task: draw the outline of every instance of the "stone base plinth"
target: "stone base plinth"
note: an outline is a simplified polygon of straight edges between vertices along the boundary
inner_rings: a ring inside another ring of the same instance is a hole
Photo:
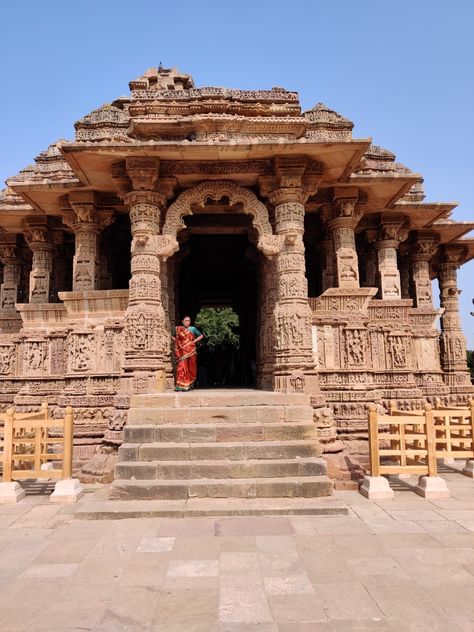
[[[376,477],[372,476],[365,476],[359,491],[361,494],[370,499],[389,499],[394,497],[394,491],[390,487],[388,480],[381,476]]]
[[[26,493],[25,491],[18,482],[2,482],[0,485],[0,504],[15,504],[25,497]]]
[[[455,459],[453,458],[440,458],[442,459],[438,459],[438,464],[443,466],[453,468],[455,465]]]
[[[419,479],[418,484],[415,488],[414,491],[421,496],[428,499],[442,499],[449,498],[451,494],[444,479],[440,477],[428,476],[421,476]]]
[[[471,478],[474,478],[474,459],[471,459],[467,461],[465,466],[463,470],[462,469],[462,474]]]
[[[61,480],[56,483],[54,491],[50,497],[50,502],[55,503],[75,503],[84,495],[84,488],[78,479],[64,479],[66,480]]]

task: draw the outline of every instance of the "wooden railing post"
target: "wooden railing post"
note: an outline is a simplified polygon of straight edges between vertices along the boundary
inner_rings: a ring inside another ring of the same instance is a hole
[[[14,410],[12,407],[7,410],[4,426],[4,436],[3,459],[3,482],[12,482],[12,467],[13,445],[13,432]]]
[[[377,409],[375,403],[369,403],[368,408],[369,441],[370,457],[370,464],[371,476],[380,476],[379,455],[378,423],[377,416]]]
[[[431,405],[427,403],[424,407],[425,413],[426,440],[427,456],[428,476],[437,477],[436,449],[433,411]]]
[[[468,402],[469,414],[469,418],[471,430],[470,435],[471,433],[471,449],[473,453],[473,458],[474,456],[474,399],[469,397]]]
[[[65,412],[63,436],[63,479],[72,478],[73,439],[73,411],[72,407],[67,407]]]

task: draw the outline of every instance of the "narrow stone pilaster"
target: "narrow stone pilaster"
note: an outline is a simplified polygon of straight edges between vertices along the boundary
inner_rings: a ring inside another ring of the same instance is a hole
[[[25,237],[32,252],[32,268],[30,273],[29,292],[29,303],[47,303],[51,301],[53,292],[53,256],[55,247],[52,241],[52,233],[46,216],[31,216],[26,219]]]
[[[410,283],[410,294],[413,299],[415,307],[428,307],[433,308],[432,286],[430,278],[429,267],[429,263],[437,248],[437,235],[426,231],[418,231],[414,236],[413,240],[409,245]]]
[[[470,385],[466,354],[466,340],[462,331],[458,297],[461,292],[457,285],[457,269],[462,263],[465,252],[463,247],[444,245],[441,250],[438,268],[438,276],[440,292],[440,305],[444,310],[441,320],[441,359],[442,367],[446,374],[445,379],[450,386]]]

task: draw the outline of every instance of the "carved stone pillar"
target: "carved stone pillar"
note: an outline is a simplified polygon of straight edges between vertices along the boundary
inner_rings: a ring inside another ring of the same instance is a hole
[[[431,258],[436,251],[436,243],[437,237],[435,233],[419,231],[415,234],[413,242],[409,246],[410,280],[411,297],[413,298],[415,307],[433,307],[432,292],[432,286],[429,271],[429,263]]]
[[[359,288],[359,272],[358,259],[355,241],[355,229],[360,219],[362,212],[356,205],[357,199],[357,191],[353,189],[334,190],[333,201],[332,205],[324,209],[323,216],[326,226],[332,237],[335,257],[335,285],[340,288]]]
[[[129,302],[125,319],[125,357],[124,368],[126,372],[133,372],[135,377],[131,389],[136,392],[163,390],[165,386],[165,366],[169,352],[169,336],[162,296],[162,261],[160,255],[160,224],[167,197],[164,192],[155,190],[158,183],[159,171],[159,160],[148,159],[126,159],[126,169],[132,183],[132,191],[123,195],[125,203],[129,206],[132,238],[131,251],[131,277],[129,289]]]
[[[378,272],[377,276],[380,293],[380,298],[387,300],[397,300],[401,299],[401,285],[397,257],[397,249],[400,242],[405,240],[408,235],[408,231],[402,228],[403,218],[395,219],[382,217],[377,240],[374,244],[378,260]]]
[[[2,234],[0,237],[0,260],[3,265],[3,280],[0,292],[0,306],[2,311],[7,312],[15,312],[15,304],[21,299],[20,294],[21,272],[22,264],[21,253],[21,249],[18,243],[18,237],[14,234]]]
[[[53,292],[53,281],[52,277],[53,269],[53,256],[55,247],[52,241],[52,234],[46,216],[31,216],[26,219],[26,225],[25,236],[28,244],[32,252],[32,268],[30,273],[29,294],[29,303],[47,303],[51,301]]]
[[[86,192],[73,192],[69,194],[69,201],[71,209],[63,211],[63,221],[73,229],[75,236],[75,253],[73,259],[73,291],[85,291],[99,289],[99,265],[100,259],[99,240],[102,230],[114,221],[114,211],[97,209],[93,190]]]
[[[466,349],[466,341],[462,331],[458,297],[461,291],[457,286],[457,270],[464,257],[464,250],[462,246],[454,246],[444,245],[441,251],[440,262],[438,266],[438,276],[440,292],[440,305],[444,310],[441,320],[441,360],[443,370],[447,373],[446,377],[447,383],[451,386],[470,384],[467,366]]]
[[[266,322],[267,332],[273,331],[274,341],[271,352],[273,357],[273,389],[281,391],[305,390],[312,393],[319,389],[312,348],[312,314],[308,299],[308,288],[305,273],[305,250],[303,240],[305,212],[304,204],[310,195],[315,193],[322,174],[320,165],[315,166],[306,156],[280,156],[275,158],[275,175],[261,177],[259,182],[262,194],[269,198],[274,208],[276,239],[279,245],[276,251],[272,254],[274,261],[268,270],[273,270],[275,282],[275,302],[272,318]]]
[[[309,370],[314,368],[311,331],[312,314],[308,301],[308,293],[306,276],[303,238],[304,226],[304,204],[294,199],[289,201],[284,193],[280,190],[273,195],[276,219],[276,233],[286,237],[282,250],[276,258],[277,302],[275,308],[276,342],[275,359],[277,371]]]

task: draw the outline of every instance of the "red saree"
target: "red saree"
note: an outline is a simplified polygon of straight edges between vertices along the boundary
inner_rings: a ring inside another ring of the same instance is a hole
[[[189,390],[193,385],[197,377],[197,359],[195,338],[195,334],[184,326],[176,326],[176,333],[175,351],[177,360],[176,377],[176,390]]]

